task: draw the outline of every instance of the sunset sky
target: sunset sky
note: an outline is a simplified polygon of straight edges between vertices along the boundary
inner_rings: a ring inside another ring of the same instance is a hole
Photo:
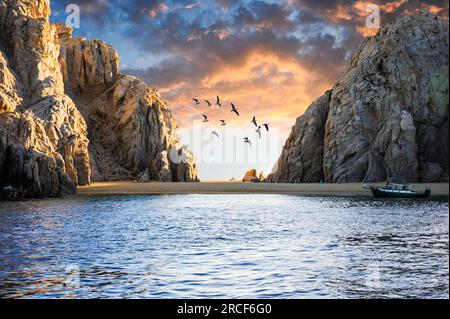
[[[75,30],[74,35],[100,39],[109,43],[119,51],[121,71],[138,76],[159,90],[173,112],[179,125],[183,143],[188,144],[197,156],[201,179],[241,179],[247,169],[254,168],[269,173],[278,156],[296,118],[304,112],[308,105],[330,88],[340,73],[349,65],[352,54],[363,37],[376,33],[377,29],[367,29],[365,25],[367,4],[379,4],[381,12],[381,26],[399,17],[411,14],[423,8],[448,18],[448,0],[424,1],[407,0],[383,1],[316,0],[242,1],[220,0],[216,1],[196,0],[52,0],[52,21],[64,22],[66,18],[65,8],[69,3],[79,4],[81,11],[81,28]],[[191,102],[192,98],[215,100],[217,94],[225,101],[223,109],[194,106]],[[259,140],[250,121],[254,114],[263,123],[270,123],[272,131]],[[241,114],[239,118],[229,111],[230,101],[237,105]],[[202,125],[202,113],[208,114],[212,120],[206,125]],[[218,119],[228,120],[227,130],[223,132]],[[252,139],[252,147],[243,144],[243,136]],[[220,140],[211,136],[211,129],[220,133]]]

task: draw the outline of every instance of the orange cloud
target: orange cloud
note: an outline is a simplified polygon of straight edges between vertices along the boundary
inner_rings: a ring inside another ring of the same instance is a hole
[[[164,3],[158,4],[160,5],[156,8],[153,8],[148,11],[148,16],[151,18],[156,18],[160,12],[163,13],[169,10],[170,8],[167,4],[163,2]],[[189,6],[188,4],[187,6]]]
[[[443,18],[445,19],[449,19],[449,10],[448,6],[446,7],[440,7],[435,5],[431,5],[423,4],[418,8],[414,9],[405,9],[403,13],[405,15],[410,15],[418,13],[422,10],[426,10],[431,13],[434,14],[438,15]]]
[[[354,20],[356,31],[364,37],[376,35],[378,32],[379,28],[370,28],[366,27],[366,18],[373,13],[369,6],[377,5],[381,15],[386,14],[390,14],[409,15],[417,13],[421,10],[425,9],[431,13],[439,15],[444,18],[448,19],[448,7],[441,7],[437,5],[426,4],[422,4],[418,7],[414,9],[406,7],[414,5],[408,0],[398,0],[387,2],[379,0],[357,0],[350,6],[338,5],[332,9],[325,10],[325,15],[329,21],[337,24],[339,23]],[[403,7],[406,8],[402,10],[398,10]]]
[[[377,5],[380,9],[380,11],[382,11],[386,13],[392,13],[402,6],[408,2],[408,0],[400,0],[389,2],[371,1],[360,0],[356,1],[352,7],[355,11],[360,17],[364,17],[368,16],[369,12],[365,10],[371,5]]]
[[[379,29],[377,28],[368,28],[364,26],[363,27],[359,26],[357,26],[356,29],[356,31],[364,37],[375,36],[379,31]]]
[[[164,2],[159,5],[159,10],[161,11],[165,11],[169,10],[169,6],[165,3]]]
[[[338,7],[332,10],[328,10],[326,11],[326,15],[332,22],[336,23],[340,21],[349,21],[353,19],[354,18],[351,13],[349,9],[345,6],[339,5]]]
[[[360,26],[356,27],[358,33],[359,33],[363,36],[372,36],[378,33],[378,28],[366,28],[364,19],[371,13],[365,11],[369,5],[377,5],[382,13],[391,14],[395,13],[404,5],[408,4],[408,0],[402,0],[387,2],[373,1],[359,0],[354,3],[353,8],[357,15],[360,21]],[[439,15],[443,18],[448,19],[448,5],[446,8],[435,5],[421,4],[420,6],[414,9],[409,8],[405,8],[403,11],[399,11],[398,14],[404,16],[415,14],[419,12],[424,9],[431,13]]]
[[[398,9],[400,7],[408,2],[408,0],[399,0],[397,1],[389,2],[385,4],[380,6],[381,10],[382,10],[387,13],[392,13]]]
[[[155,18],[157,15],[157,10],[153,9],[148,12],[150,13],[148,13],[151,18]]]
[[[205,113],[210,117],[211,125],[218,124],[219,120],[224,119],[232,125],[246,127],[254,115],[264,121],[270,122],[273,128],[279,130],[285,139],[297,117],[303,113],[313,100],[322,95],[326,90],[330,88],[335,79],[309,69],[301,65],[296,61],[287,61],[273,54],[256,50],[244,58],[242,65],[224,65],[218,68],[214,73],[206,75],[200,82],[199,87],[191,88],[188,82],[181,82],[166,88],[159,88],[163,98],[167,100],[177,119],[182,129],[190,129],[194,121],[201,119],[201,114]],[[223,102],[223,109],[215,107],[208,108],[204,102],[201,106],[193,106],[191,98],[207,99],[214,103],[216,95],[220,96]],[[230,102],[236,104],[242,114],[239,118],[230,112]]]
[[[206,32],[206,34],[211,33],[218,39],[222,41],[226,40],[230,35],[230,32],[225,30],[217,29],[214,30]]]
[[[361,26],[356,26],[356,31],[364,37],[376,35],[378,32],[379,28],[372,28],[366,27],[365,23],[365,18],[369,16],[372,12],[369,8],[374,5],[378,6],[380,11],[389,14],[395,12],[399,8],[404,5],[409,1],[407,0],[400,0],[388,2],[371,1],[359,0],[354,3],[352,7],[356,13]]]
[[[430,13],[437,14],[443,9],[439,7],[434,5],[424,5],[426,4],[423,5]]]

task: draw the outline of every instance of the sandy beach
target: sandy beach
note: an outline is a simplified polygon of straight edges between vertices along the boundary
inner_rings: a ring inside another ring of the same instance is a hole
[[[372,196],[371,192],[363,188],[363,183],[339,184],[280,184],[250,183],[230,182],[214,181],[198,183],[161,183],[157,182],[147,183],[139,183],[132,181],[123,181],[119,182],[108,182],[94,183],[88,186],[78,188],[78,195],[152,195],[175,194],[283,194],[317,196]],[[433,197],[449,196],[449,183],[441,183],[439,184],[412,184],[415,190],[422,192],[427,186],[431,187]]]

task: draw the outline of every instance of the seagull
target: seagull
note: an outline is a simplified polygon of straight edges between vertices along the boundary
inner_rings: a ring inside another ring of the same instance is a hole
[[[226,126],[226,121],[224,120],[220,120],[222,126]]]
[[[212,107],[210,106],[212,105],[210,101],[206,100],[203,100],[207,103],[208,107]]]
[[[200,101],[197,99],[192,99],[195,104],[198,105],[200,104]]]
[[[207,117],[204,113],[202,116],[204,117],[204,122],[203,120],[204,123],[209,122],[208,117],[208,115]]]
[[[222,106],[220,101],[220,97],[218,95],[217,98],[216,105],[220,107]]]
[[[251,142],[247,136],[245,139],[244,137],[244,142],[247,143],[251,146]]]
[[[215,131],[211,131],[213,132],[210,134],[217,136],[219,138],[220,138],[219,134]]]
[[[237,114],[238,117],[240,115],[236,107],[232,102],[231,104],[232,107],[231,112],[233,112]]]
[[[254,116],[251,122],[252,123],[257,127],[258,127],[257,121],[255,116]]]
[[[260,139],[261,137],[261,127],[260,125],[256,131],[256,134],[257,132]]]
[[[263,125],[269,133],[269,124],[265,123],[267,124],[263,124]]]

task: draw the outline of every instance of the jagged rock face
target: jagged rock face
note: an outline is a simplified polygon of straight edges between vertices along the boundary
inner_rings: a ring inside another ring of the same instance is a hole
[[[382,29],[377,36],[365,39],[353,57],[351,67],[339,77],[332,90],[313,104],[304,115],[298,119],[280,157],[277,170],[267,179],[272,182],[317,182],[321,180],[334,183],[389,180],[401,182],[425,182],[448,181],[448,55],[449,43],[448,22],[425,12],[399,21]]]
[[[0,126],[1,137],[0,154],[0,188],[10,185],[15,186],[14,197],[56,196],[62,193],[74,193],[77,185],[88,185],[92,180],[108,180],[138,178],[145,180],[178,181],[197,181],[197,172],[192,154],[180,148],[176,132],[176,124],[171,113],[156,91],[137,79],[118,74],[118,54],[112,47],[98,40],[73,39],[71,30],[62,25],[49,22],[50,8],[48,0],[1,0],[0,5]],[[181,150],[184,161],[178,162],[172,158],[173,150]],[[42,145],[36,143],[37,138],[46,142]],[[22,127],[27,127],[26,135]]]
[[[71,99],[65,95],[60,97],[52,97],[46,98],[35,104],[29,108],[36,116],[44,121],[44,126],[46,130],[46,134],[58,153],[61,155],[65,163],[66,172],[70,179],[79,185],[88,185],[90,182],[91,169],[90,171],[87,131],[87,125],[83,117]]]
[[[87,94],[93,95],[102,93],[102,91],[114,84],[117,80],[119,59],[117,51],[110,46],[102,41],[76,38],[72,38],[72,29],[68,28],[61,24],[57,24],[57,28],[61,44],[61,50],[59,60],[63,74],[64,81],[69,92]]]
[[[57,30],[55,26],[47,20],[50,10],[48,1],[38,0],[40,1],[10,0],[2,3],[0,10],[2,33],[0,41],[8,52],[5,53],[11,57],[12,67],[20,80],[25,94],[26,104],[33,104],[39,101],[44,97],[59,95],[64,95],[64,86],[58,62],[59,50],[59,44],[57,38]]]
[[[55,196],[63,192],[74,193],[75,187],[65,187],[66,184],[88,184],[90,180],[90,172],[88,154],[87,126],[81,114],[73,102],[65,93],[63,80],[58,62],[60,48],[57,36],[57,28],[48,21],[50,10],[48,1],[11,1],[0,3],[0,24],[2,31],[0,38],[0,84],[0,93],[3,117],[9,117],[8,112],[32,112],[26,118],[27,127],[35,127],[39,130],[30,129],[30,134],[40,134],[28,137],[33,140],[44,139],[52,146],[42,147],[37,151],[32,145],[26,145],[21,131],[3,128],[9,121],[1,121],[3,144],[2,152],[8,152],[2,155],[2,177],[0,181],[0,187],[10,184],[16,185],[15,197]],[[15,120],[21,122],[25,121],[19,115]],[[34,175],[28,174],[31,166]],[[15,165],[24,161],[29,164]]]
[[[281,156],[276,166],[274,174],[269,175],[266,181],[271,182],[298,183],[305,182],[310,183],[319,181],[323,179],[323,170],[322,168],[324,148],[324,134],[325,124],[327,119],[331,92],[328,92],[312,104],[307,110],[304,115],[298,118],[285,145]]]
[[[2,26],[11,26],[13,21],[14,20],[9,19],[5,19],[7,13],[10,17],[14,15],[34,19],[47,19],[50,15],[50,0],[3,0],[0,4],[0,11],[2,14]]]
[[[72,39],[70,33],[63,26],[59,26],[62,46],[60,60],[67,89],[76,101],[79,108],[88,120],[92,177],[94,181],[138,179],[143,181],[186,182],[198,181],[198,174],[192,153],[182,147],[176,134],[177,126],[172,114],[155,89],[149,87],[137,78],[118,73],[118,54],[112,47],[100,41],[83,39]]]
[[[13,72],[9,67],[8,62],[0,47],[0,114],[10,112],[14,112],[17,108],[22,102],[21,93],[22,95],[22,90],[19,83],[16,78]]]
[[[177,161],[178,155],[172,156],[174,151],[178,152],[180,148],[178,137],[175,135],[176,123],[171,113],[156,91],[135,77],[120,75],[116,83],[105,92],[92,101],[86,103],[86,111],[89,115],[91,131],[91,157],[96,162],[92,166],[96,168],[95,180],[117,180],[143,177],[143,181],[147,180],[189,182],[198,180],[193,155],[188,150],[182,150],[183,161]],[[111,161],[104,161],[104,153],[109,154]]]
[[[2,187],[8,185],[13,186],[14,191],[9,198],[28,197],[52,197],[60,195],[62,193],[74,193],[76,190],[76,185],[68,176],[65,171],[64,162],[63,158],[54,148],[53,143],[48,139],[45,127],[45,122],[37,118],[33,113],[28,111],[24,113],[11,113],[0,115],[0,181],[2,181]]]

